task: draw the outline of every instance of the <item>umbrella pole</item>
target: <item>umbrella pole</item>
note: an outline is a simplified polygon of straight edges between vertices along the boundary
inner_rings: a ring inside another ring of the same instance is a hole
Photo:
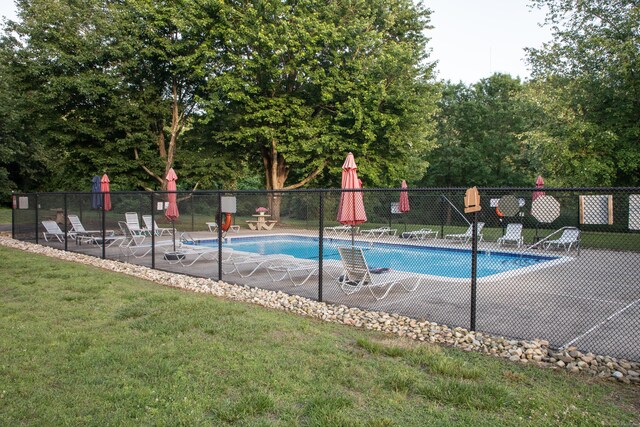
[[[172,221],[172,229],[173,245],[173,249],[174,253],[176,251],[175,236],[175,223],[176,222]]]

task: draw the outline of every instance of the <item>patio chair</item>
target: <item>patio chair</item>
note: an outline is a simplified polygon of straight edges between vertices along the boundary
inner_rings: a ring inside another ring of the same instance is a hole
[[[217,222],[206,222],[206,224],[210,232],[214,233],[217,232],[218,228]],[[228,231],[233,231],[231,232],[238,233],[240,230],[240,225],[230,225]]]
[[[152,217],[152,215],[143,215],[142,218],[145,225],[145,229],[149,231],[153,230],[157,236],[162,236],[166,232],[169,236],[173,235],[173,227],[158,227],[157,223]]]
[[[378,274],[373,274],[367,264],[362,248],[354,247],[342,247],[338,249],[343,265],[344,273],[339,282],[341,288],[348,296],[363,289],[368,289],[376,300],[380,300],[386,297],[396,284],[400,284],[406,290],[410,292],[415,290],[423,279],[409,273],[391,271]],[[383,289],[383,294],[376,294],[373,289]],[[413,282],[412,285],[406,282]]]
[[[52,220],[45,220],[40,223],[45,227],[45,231],[43,231],[43,235],[44,239],[48,242],[50,237],[55,237],[59,242],[63,243],[66,237],[64,232],[60,228],[57,222]],[[75,235],[72,231],[67,234],[71,237],[75,237]]]
[[[76,243],[90,243],[100,245],[102,244],[102,230],[88,230],[86,229],[77,215],[71,214],[67,216],[72,227],[71,233],[75,234]],[[107,248],[118,242],[122,242],[125,236],[115,236],[114,230],[105,230],[105,242]]]
[[[548,250],[551,246],[555,246],[557,248],[563,247],[567,252],[573,247],[578,249],[580,244],[580,229],[573,227],[568,227],[563,230],[563,232],[559,239],[549,240],[543,243],[544,248]]]
[[[398,229],[392,229],[389,227],[380,227],[380,228],[361,230],[360,234],[365,237],[369,237],[380,238],[386,235],[389,236],[395,236]]]
[[[470,224],[468,228],[465,233],[459,234],[451,234],[445,235],[445,240],[449,240],[456,241],[461,243],[465,243],[469,242],[472,238],[473,234],[473,224]],[[481,233],[483,228],[485,224],[484,222],[477,222],[477,235],[478,241],[483,241],[483,236]]]
[[[515,243],[518,248],[523,244],[523,238],[522,233],[523,225],[519,223],[509,223],[506,228],[505,235],[499,238],[495,241],[501,245],[505,243]]]
[[[180,242],[175,251],[168,251],[164,253],[164,259],[168,261],[169,264],[179,264],[184,267],[189,267],[199,260],[204,260],[217,262],[219,258],[219,251],[217,247],[210,247]],[[223,262],[228,261],[231,257],[234,250],[230,248],[223,248]]]
[[[133,234],[142,236],[150,234],[150,230],[143,228],[140,226],[138,214],[135,212],[126,212],[125,215],[126,223],[128,226],[128,230]]]
[[[295,287],[303,285],[312,277],[317,277],[319,272],[319,265],[318,261],[295,259],[289,260],[285,263],[273,263],[267,266],[267,271],[273,281],[281,281],[287,278]],[[327,260],[325,259],[323,263],[323,271],[331,276],[332,278],[337,279],[341,271],[341,264],[333,260]]]
[[[339,237],[343,235],[350,234],[353,228],[354,233],[359,233],[359,227],[352,227],[348,225],[341,225],[339,226],[334,226],[324,227],[324,232],[326,236],[332,236]]]
[[[423,240],[429,237],[433,236],[433,238],[437,238],[438,234],[438,231],[434,231],[431,229],[423,228],[418,230],[406,232],[403,232],[401,235],[402,238],[406,238],[408,239],[413,238]]]
[[[297,259],[290,255],[277,254],[269,255],[265,255],[254,253],[238,252],[234,252],[233,256],[225,262],[232,265],[231,270],[223,270],[223,274],[238,274],[241,278],[249,277],[261,269],[265,269],[273,265],[282,265],[292,263]]]
[[[120,244],[120,248],[125,255],[130,255],[136,258],[141,258],[147,255],[155,248],[160,249],[163,253],[173,248],[174,242],[173,240],[164,240],[160,241],[156,240],[154,244],[145,242],[148,236],[134,232],[127,222],[119,221],[118,224],[124,234],[125,238],[122,244]]]

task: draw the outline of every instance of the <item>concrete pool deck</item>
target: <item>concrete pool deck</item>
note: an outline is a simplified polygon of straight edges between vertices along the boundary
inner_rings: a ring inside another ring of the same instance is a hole
[[[553,347],[576,346],[582,350],[640,361],[640,268],[640,253],[592,249],[582,249],[579,256],[572,250],[570,261],[514,276],[479,282],[477,289],[477,330],[503,336],[526,339],[539,338],[548,340]],[[424,283],[414,292],[408,293],[399,286],[394,287],[385,299],[377,301],[366,291],[347,296],[340,290],[335,277],[325,273],[323,277],[322,298],[325,302],[399,314],[452,326],[469,327],[470,309],[470,283],[458,283],[432,278]],[[243,278],[236,274],[226,274],[221,278],[226,282],[263,288],[318,299],[318,279],[314,276],[301,286],[295,286],[287,281],[273,281],[265,270],[260,270],[249,277]],[[218,279],[218,263],[210,261],[199,261],[189,267],[168,263],[159,250],[155,258],[156,269]],[[470,248],[470,244],[465,245],[448,242],[441,239],[411,240],[396,238],[368,239],[357,236],[358,241],[396,243],[441,247]],[[107,258],[151,267],[151,256],[136,258],[127,255],[116,246],[106,249]],[[253,236],[275,234],[297,234],[317,237],[317,232],[293,230],[262,232],[242,230],[229,236]],[[101,247],[68,242],[68,250],[101,257]],[[479,249],[521,253],[518,249],[499,246],[491,242],[481,242]],[[204,231],[188,233],[195,239],[211,239],[217,235]],[[538,250],[531,253],[566,255],[564,251],[546,251]],[[49,246],[63,248],[64,244],[39,241]]]

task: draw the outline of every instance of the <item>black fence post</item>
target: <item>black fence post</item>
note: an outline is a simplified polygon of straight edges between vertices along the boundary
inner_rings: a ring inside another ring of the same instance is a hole
[[[322,302],[323,298],[323,240],[324,218],[324,192],[320,191],[319,208],[319,247],[318,270],[318,301]]]
[[[102,195],[102,201],[101,224],[102,246],[102,254],[101,258],[104,259],[106,258],[106,246],[105,242],[106,228],[106,212],[105,207],[106,193],[102,191],[101,197]]]
[[[64,227],[63,229],[65,238],[64,241],[64,250],[68,252],[68,240],[67,211],[67,193],[64,193],[64,199],[63,197],[64,203],[63,211],[64,213]]]
[[[221,201],[222,195],[219,190],[217,193],[217,201],[218,207],[217,211],[218,237],[218,280],[222,280],[222,264],[223,260],[222,247],[222,232],[223,234],[222,225],[222,210]]]
[[[155,221],[154,192],[151,192],[150,195],[151,215],[152,219],[151,230],[151,239],[152,243],[151,252],[151,269],[155,269]],[[175,243],[175,227],[173,227],[173,233],[174,245]]]
[[[476,301],[477,279],[477,212],[474,212],[473,216],[472,231],[472,242],[471,287],[471,303],[470,330],[475,332],[476,328]]]
[[[13,191],[12,192],[12,239],[15,239],[15,212],[17,208],[17,197]]]
[[[35,224],[34,222],[35,230],[35,243],[38,244],[39,242],[39,238],[38,234],[39,229],[38,225],[39,221],[38,222],[39,213],[38,202],[39,204],[38,197],[38,193],[34,193],[35,211]]]

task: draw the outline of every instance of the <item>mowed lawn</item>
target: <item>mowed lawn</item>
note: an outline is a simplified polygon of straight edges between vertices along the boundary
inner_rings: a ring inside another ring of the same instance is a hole
[[[120,274],[0,247],[0,425],[231,425],[262,426],[291,425],[322,426],[563,425],[632,425],[638,422],[638,388],[602,380],[509,363],[501,359],[444,348],[291,315],[287,313],[168,288]]]

